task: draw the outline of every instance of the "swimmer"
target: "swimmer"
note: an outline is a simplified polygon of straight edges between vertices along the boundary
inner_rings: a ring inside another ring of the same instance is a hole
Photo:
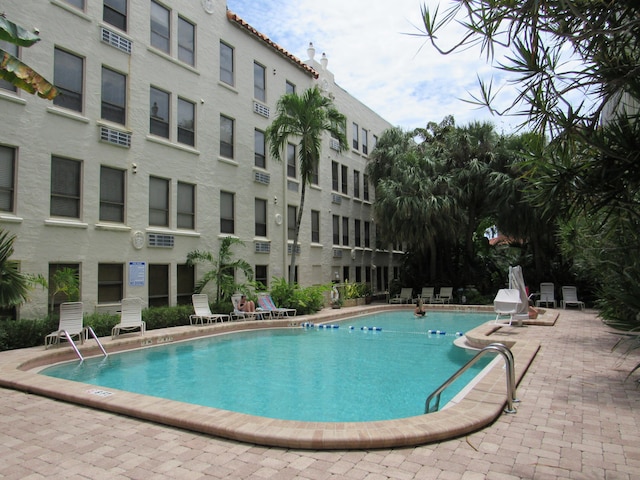
[[[426,316],[426,307],[424,306],[421,298],[418,298],[417,304],[414,313],[415,316]]]

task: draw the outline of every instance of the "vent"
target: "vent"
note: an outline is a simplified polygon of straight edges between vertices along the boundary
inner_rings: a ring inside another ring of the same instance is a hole
[[[254,106],[253,108],[254,112],[266,118],[270,118],[270,111],[269,107],[258,102],[254,101]]]
[[[129,148],[131,145],[131,134],[112,129],[107,127],[101,126],[100,129],[100,137],[101,141],[120,146]]]
[[[149,233],[148,236],[148,247],[169,248],[174,248],[174,235],[166,234],[153,234]]]
[[[336,151],[339,151],[340,149],[340,145],[338,140],[334,138],[330,138],[330,148]]]
[[[341,205],[342,201],[342,197],[340,195],[336,194],[332,194],[332,203],[339,205]]]
[[[106,28],[102,27],[101,30],[101,37],[103,42],[126,53],[130,55],[132,48],[132,42],[129,40]]]
[[[298,192],[298,188],[299,188],[298,182],[290,181],[288,181],[287,184],[287,189],[290,191]]]
[[[270,253],[270,243],[268,242],[263,242],[257,241],[254,243],[255,247],[255,253],[261,253],[266,254]]]
[[[256,171],[254,173],[254,178],[255,182],[260,183],[267,185],[271,184],[270,183],[270,174],[262,172]]]
[[[293,244],[288,244],[288,254],[291,255],[293,250]],[[302,252],[301,251],[299,243],[296,247],[296,255],[298,255]]]
[[[333,249],[333,258],[342,258],[343,254],[343,251],[340,249]]]

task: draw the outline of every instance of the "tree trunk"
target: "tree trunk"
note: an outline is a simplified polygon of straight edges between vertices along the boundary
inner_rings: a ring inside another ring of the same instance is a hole
[[[291,261],[289,271],[289,284],[293,284],[295,280],[296,251],[296,249],[298,242],[299,232],[302,219],[304,205],[306,192],[306,183],[303,179],[302,186],[300,202],[300,205],[296,220],[294,233],[294,237],[292,249]]]

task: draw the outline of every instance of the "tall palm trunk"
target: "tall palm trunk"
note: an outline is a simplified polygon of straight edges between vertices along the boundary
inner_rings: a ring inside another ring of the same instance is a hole
[[[289,283],[293,284],[295,280],[296,253],[301,222],[302,220],[304,206],[306,193],[306,182],[302,182],[302,186],[299,209],[297,215],[295,227],[294,232],[294,236],[292,249],[291,260],[289,271]]]

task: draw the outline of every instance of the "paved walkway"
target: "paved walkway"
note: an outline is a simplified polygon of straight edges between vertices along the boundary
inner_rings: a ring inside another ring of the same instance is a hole
[[[61,478],[68,479],[188,479],[213,478],[240,479],[355,479],[359,480],[412,479],[472,480],[491,479],[604,479],[611,480],[640,478],[640,390],[633,380],[624,381],[626,374],[640,359],[637,352],[626,358],[609,351],[618,337],[609,334],[593,312],[562,311],[554,327],[531,326],[513,330],[513,335],[541,339],[542,348],[519,386],[518,397],[522,400],[516,415],[503,415],[491,426],[463,438],[412,448],[365,451],[338,451],[320,452],[261,447],[206,436],[60,402],[11,390],[0,389],[0,478],[13,479]]]

